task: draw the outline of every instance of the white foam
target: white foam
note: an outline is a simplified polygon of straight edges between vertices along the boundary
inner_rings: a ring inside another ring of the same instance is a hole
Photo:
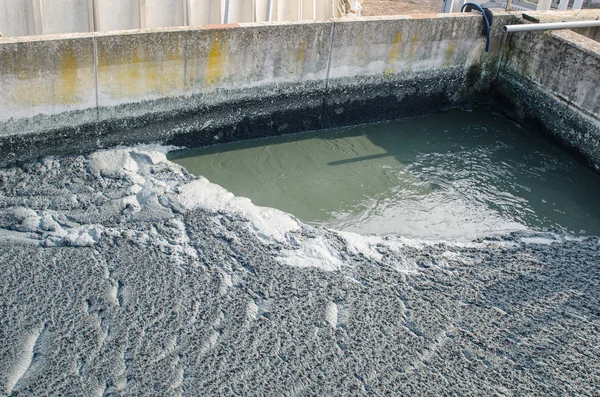
[[[312,267],[327,271],[336,271],[341,269],[344,264],[338,253],[322,236],[305,240],[304,239],[297,249],[292,249],[284,250],[276,259],[281,262],[290,266],[305,268],[303,267]]]
[[[199,208],[212,212],[230,213],[239,215],[248,220],[259,237],[264,240],[272,240],[283,242],[287,240],[287,233],[300,230],[300,223],[290,215],[276,209],[256,206],[247,198],[237,197],[219,185],[211,183],[204,177],[199,177],[198,179],[179,187],[177,199],[188,210]]]

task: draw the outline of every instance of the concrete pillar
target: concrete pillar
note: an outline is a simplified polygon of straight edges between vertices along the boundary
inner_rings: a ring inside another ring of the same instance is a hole
[[[145,19],[146,28],[169,27],[182,26],[185,24],[184,17],[184,10],[183,3],[179,0],[144,0],[144,14],[141,19],[143,22]]]
[[[545,11],[550,10],[551,4],[552,4],[552,0],[539,0],[538,3],[537,8],[535,8],[539,11]]]
[[[191,26],[211,24],[217,24],[221,23],[221,0],[189,0],[190,7],[189,14],[189,22]]]
[[[445,13],[451,13],[453,9],[453,6],[454,0],[443,0],[441,6],[440,12]]]
[[[42,26],[43,34],[73,33],[76,32],[88,32],[92,30],[89,19],[90,10],[88,1],[72,0],[41,0]]]
[[[140,4],[139,0],[95,0],[96,15],[95,15],[97,31],[117,30],[136,29],[140,29]]]
[[[34,10],[32,1],[0,0],[0,22],[0,27],[2,30],[5,37],[12,37],[36,34],[34,23]]]

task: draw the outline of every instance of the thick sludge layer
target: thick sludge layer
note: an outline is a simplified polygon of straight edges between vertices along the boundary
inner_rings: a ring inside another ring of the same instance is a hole
[[[599,238],[572,239],[558,234],[515,234],[468,243],[424,242],[394,237],[363,236],[310,227],[279,211],[257,207],[167,161],[162,153],[139,148],[98,152],[86,157],[59,157],[0,171],[1,196],[0,225],[0,306],[0,390],[7,395],[67,394],[166,395],[357,395],[528,394],[551,395],[566,393],[595,395],[600,378],[600,293]]]

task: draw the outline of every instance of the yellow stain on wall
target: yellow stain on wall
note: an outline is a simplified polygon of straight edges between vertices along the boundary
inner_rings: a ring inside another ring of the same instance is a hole
[[[218,33],[212,43],[208,54],[206,70],[204,80],[207,85],[211,85],[220,81],[223,76],[225,71],[224,69],[226,62],[226,44],[221,33]]]
[[[26,63],[15,73],[18,81],[11,96],[14,103],[22,107],[32,107],[50,105],[68,105],[75,104],[81,101],[82,97],[94,89],[94,79],[92,59],[85,56],[78,56],[76,48],[71,44],[67,44],[57,52],[58,58],[53,62],[42,58],[48,54],[42,54],[40,59],[28,59],[28,62],[35,62],[40,65],[46,65],[46,70],[34,67],[30,68]]]
[[[451,66],[454,54],[455,54],[456,50],[456,46],[454,38],[452,38],[446,51],[443,66],[447,67]]]
[[[201,78],[199,82],[198,76],[198,72],[200,69],[201,61],[203,57],[201,54],[199,46],[196,44],[186,50],[184,85],[186,91],[196,87],[201,80]]]
[[[292,72],[296,75],[302,75],[303,70],[306,57],[306,44],[302,43],[300,48],[297,53],[295,65],[294,69]]]
[[[419,42],[419,38],[418,35],[415,34],[411,39],[411,43],[409,53],[411,59],[414,59],[416,54],[416,51],[418,47]]]
[[[181,43],[176,37],[166,43],[160,43],[161,47],[152,48],[147,45],[138,47],[131,51],[131,47],[117,48],[99,48],[99,88],[105,94],[113,98],[120,98],[143,97],[147,95],[158,95],[165,96],[176,95],[184,90],[184,58]],[[136,43],[131,43],[132,48]]]
[[[297,59],[298,63],[302,63],[305,61],[306,55],[306,47],[303,45],[299,51],[298,50],[298,54]]]
[[[77,73],[79,67],[73,46],[69,46],[65,50],[64,54],[61,60],[61,64],[56,86],[55,91],[56,100],[57,98],[61,102],[70,104],[75,103],[79,100],[77,94],[79,83]]]
[[[384,72],[384,77],[388,78],[392,77],[395,73],[394,64],[398,58],[402,51],[402,33],[398,32],[395,37],[393,41],[390,49],[388,55],[387,66]]]

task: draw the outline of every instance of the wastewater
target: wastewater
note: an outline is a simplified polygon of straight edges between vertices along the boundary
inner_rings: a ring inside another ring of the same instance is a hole
[[[168,157],[194,174],[203,176],[239,196],[247,197],[256,205],[276,208],[291,213],[306,223],[363,234],[393,234],[420,239],[465,241],[523,230],[544,232],[553,231],[574,236],[600,235],[600,206],[596,205],[600,192],[600,177],[550,143],[492,110],[479,108],[469,111],[455,110],[413,118],[215,145],[211,147],[173,151]]]

